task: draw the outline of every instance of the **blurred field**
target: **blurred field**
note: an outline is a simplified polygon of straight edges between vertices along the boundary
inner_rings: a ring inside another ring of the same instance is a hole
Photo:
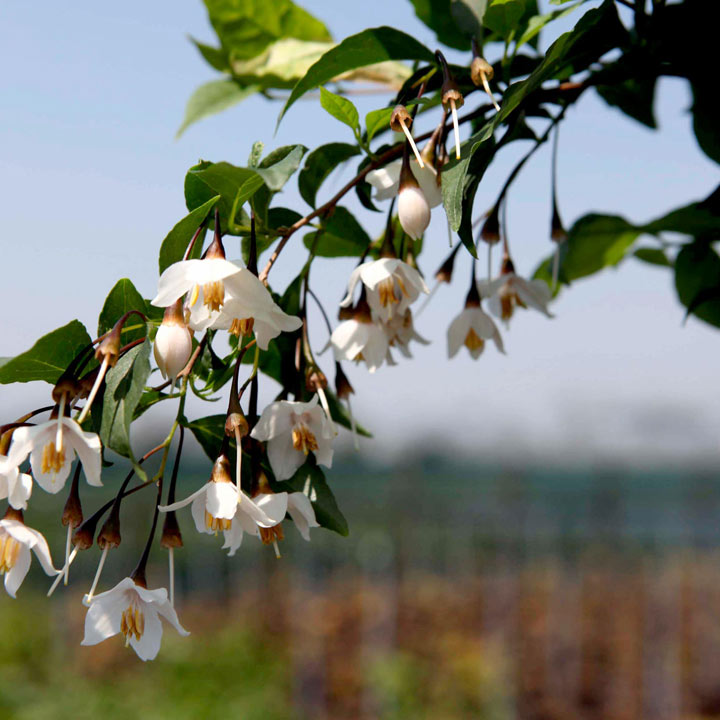
[[[281,561],[260,544],[247,542],[234,560],[223,557],[217,538],[195,535],[187,515],[181,517],[187,549],[179,559],[179,615],[192,635],[184,640],[167,630],[158,660],[143,665],[118,637],[93,648],[80,648],[84,610],[79,602],[98,557],[94,550],[80,556],[71,587],[47,602],[42,596],[43,576],[33,572],[18,601],[0,599],[0,719],[19,720],[107,718],[184,719],[209,717],[331,719],[410,718],[571,720],[670,720],[720,717],[720,531],[717,524],[720,483],[711,474],[596,470],[546,471],[466,465],[425,456],[410,467],[376,468],[350,463],[334,471],[335,487],[352,525],[349,539],[318,531],[308,546],[288,526]],[[135,556],[110,561],[100,589],[106,589],[130,569]],[[164,556],[158,551],[150,583],[166,583]],[[141,503],[126,508],[127,537]],[[54,549],[63,545],[60,534],[51,540]]]

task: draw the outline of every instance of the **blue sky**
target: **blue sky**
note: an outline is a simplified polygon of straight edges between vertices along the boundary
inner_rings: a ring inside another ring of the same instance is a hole
[[[349,131],[324,113],[315,97],[296,104],[273,136],[279,106],[257,97],[189,129],[178,142],[173,138],[193,88],[215,76],[186,38],[188,34],[213,42],[204,7],[199,0],[110,3],[82,1],[38,5],[9,0],[3,3],[0,36],[6,70],[0,80],[0,192],[3,198],[2,333],[0,355],[13,355],[29,347],[38,336],[77,317],[93,328],[106,293],[119,277],[130,277],[147,297],[155,294],[158,243],[185,211],[182,192],[184,172],[200,158],[244,164],[253,141],[262,139],[268,148],[299,141],[311,147],[331,140],[350,141]],[[718,450],[717,331],[692,319],[684,326],[669,273],[629,260],[618,269],[577,283],[554,304],[555,320],[519,312],[505,338],[508,356],[500,356],[490,347],[477,363],[463,355],[447,362],[445,332],[466,294],[467,258],[460,256],[457,283],[441,289],[417,325],[432,344],[417,351],[415,360],[368,375],[362,367],[347,370],[357,391],[355,410],[377,436],[365,451],[391,453],[420,441],[467,452],[550,458],[657,458],[677,463],[712,457]],[[560,135],[560,209],[567,223],[592,210],[617,213],[639,223],[708,194],[718,181],[717,167],[701,154],[691,133],[688,91],[680,81],[662,80],[655,105],[661,129],[653,132],[608,107],[590,93],[571,111]],[[549,147],[540,150],[512,189],[509,204],[510,239],[518,272],[529,273],[549,250]],[[337,40],[368,25],[391,24],[433,46],[433,34],[414,17],[410,3],[369,1],[355,3],[305,2],[304,6],[326,22]],[[5,419],[47,400],[48,386],[36,384],[1,388]],[[477,209],[490,204],[513,163],[525,149],[518,146],[488,172],[478,192]],[[329,307],[340,297],[353,262],[325,263],[319,293]],[[420,266],[430,276],[448,249],[441,213],[436,212]],[[293,276],[306,254],[296,236],[273,272],[272,283],[280,290]],[[386,103],[384,96],[357,96],[361,114]],[[292,182],[282,203],[305,209]],[[358,217],[375,231],[383,220],[358,209]],[[312,335],[319,347],[327,336],[318,318]],[[324,193],[339,185],[339,178],[330,179]],[[579,14],[557,25],[564,31]],[[230,239],[228,254],[238,252]]]

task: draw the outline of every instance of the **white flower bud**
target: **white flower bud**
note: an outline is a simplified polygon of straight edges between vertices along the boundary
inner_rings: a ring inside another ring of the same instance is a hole
[[[179,303],[175,303],[167,309],[162,324],[157,332],[154,345],[154,354],[155,360],[164,377],[174,380],[188,362],[192,351],[192,341],[190,333],[180,311],[178,313]]]
[[[401,188],[398,197],[398,215],[400,223],[404,231],[414,240],[419,239],[427,228],[430,221],[430,208],[424,194],[420,188],[414,185],[409,185]]]

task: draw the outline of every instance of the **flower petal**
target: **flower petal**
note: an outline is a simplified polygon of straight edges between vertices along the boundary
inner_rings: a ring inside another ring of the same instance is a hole
[[[238,502],[238,496],[237,487],[233,484],[229,482],[210,482],[207,489],[205,506],[209,514],[216,518],[223,519],[231,519],[236,513]]]
[[[84,432],[80,426],[75,420],[68,418],[62,418],[65,432],[64,439],[78,453],[88,484],[95,486],[103,486],[100,479],[101,471],[101,453],[102,445],[98,435],[90,432]]]
[[[470,328],[470,317],[468,313],[468,309],[464,309],[451,323],[448,329],[447,335],[448,343],[448,355],[450,359],[455,356],[464,343]]]
[[[302,492],[289,493],[288,500],[288,511],[301,535],[306,541],[310,541],[310,528],[321,526],[317,522],[314,510],[308,497]]]
[[[11,569],[5,573],[4,585],[7,592],[12,598],[16,598],[16,593],[23,581],[29,569],[31,561],[31,556],[30,551],[26,546],[22,545],[19,550],[17,558],[15,563]]]
[[[199,489],[184,499],[165,506],[159,506],[158,508],[160,512],[168,512],[177,510],[186,506],[191,503],[202,494],[206,493],[208,491],[210,483],[206,483]]]
[[[96,596],[91,603],[85,618],[84,637],[80,645],[88,646],[97,644],[120,632],[122,612],[130,605],[125,582],[130,578],[126,578],[111,590]]]
[[[147,604],[143,604],[140,609],[144,616],[144,631],[138,640],[134,635],[130,637],[129,644],[135,651],[139,658],[144,661],[153,660],[157,655],[160,649],[163,630],[157,611],[152,605]]]
[[[268,440],[267,447],[268,457],[276,480],[281,481],[288,479],[293,476],[297,469],[301,467],[306,460],[306,456],[299,450],[295,450],[290,435],[284,435]]]
[[[288,493],[283,492],[279,493],[272,493],[260,494],[253,499],[256,506],[265,516],[262,521],[255,519],[255,522],[261,527],[267,528],[276,525],[283,520],[287,512],[288,506]]]

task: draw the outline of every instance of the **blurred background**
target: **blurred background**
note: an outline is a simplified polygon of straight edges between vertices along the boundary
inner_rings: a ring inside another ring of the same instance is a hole
[[[344,435],[329,480],[351,527],[348,539],[318,529],[308,545],[288,526],[282,557],[249,540],[232,560],[219,551],[217,538],[196,535],[188,513],[180,516],[186,547],[178,556],[178,611],[190,638],[166,632],[158,660],[145,666],[116,638],[93,648],[80,648],[84,610],[80,603],[99,559],[97,548],[82,554],[73,567],[70,587],[45,600],[46,577],[34,566],[16,601],[0,596],[0,718],[120,718],[139,711],[147,718],[196,718],[225,713],[244,718],[708,718],[720,716],[720,609],[717,342],[715,331],[691,317],[685,325],[669,273],[629,259],[616,270],[575,284],[553,304],[554,320],[519,311],[505,337],[507,357],[488,352],[475,364],[464,354],[447,363],[445,332],[464,300],[467,258],[460,256],[455,285],[441,288],[417,324],[432,345],[418,348],[415,359],[369,376],[360,366],[347,371],[357,392],[353,409],[374,434],[356,453]],[[214,76],[185,36],[212,43],[213,36],[201,1],[47,4],[42,7],[6,0],[0,10],[0,44],[8,71],[0,79],[0,193],[3,211],[0,356],[22,353],[41,335],[77,317],[92,329],[105,296],[118,277],[129,277],[147,298],[156,292],[158,244],[184,212],[183,173],[200,158],[244,164],[253,141],[262,139],[268,147],[350,140],[312,95],[294,107],[273,135],[279,105],[257,97],[191,128],[174,141],[191,90]],[[569,114],[560,137],[559,203],[566,225],[592,209],[619,214],[639,223],[709,194],[717,182],[717,168],[698,150],[690,128],[690,94],[681,82],[662,79],[655,99],[659,130],[649,131],[589,95]],[[509,200],[510,241],[518,270],[527,276],[550,251],[550,147],[539,150],[514,187]],[[336,40],[379,23],[392,25],[433,46],[433,34],[415,18],[410,2],[349,4],[307,0],[301,5],[326,22]],[[100,589],[107,589],[132,569],[150,512],[142,493],[124,505],[122,555],[110,556]],[[57,500],[37,492],[27,522],[46,532],[55,557],[64,545]],[[3,423],[48,400],[48,385],[3,386]],[[447,252],[447,230],[436,212],[419,265],[430,277]],[[342,296],[352,260],[323,267],[318,293],[330,309]],[[476,201],[480,213],[526,148],[519,143],[485,177]],[[306,255],[298,237],[272,271],[273,289],[283,290]],[[160,406],[135,436],[137,443],[165,435],[170,418]],[[183,494],[208,478],[209,465],[199,453],[183,472]],[[158,548],[150,574],[151,585],[166,585],[166,557]],[[353,96],[362,113],[387,103],[387,95]],[[558,21],[543,39],[543,47],[577,20],[578,15]],[[316,348],[325,344],[326,333],[319,317],[311,330]],[[385,221],[351,206],[375,233]],[[304,208],[292,181],[282,204]],[[346,177],[339,173],[322,190],[329,195]],[[266,402],[278,391],[267,381],[261,391]]]

